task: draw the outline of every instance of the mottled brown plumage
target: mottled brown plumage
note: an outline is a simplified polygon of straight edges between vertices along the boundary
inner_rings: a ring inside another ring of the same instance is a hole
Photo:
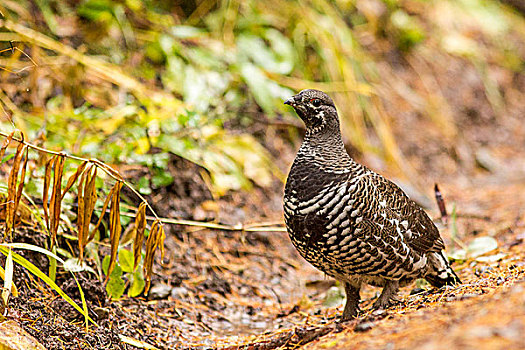
[[[320,270],[342,282],[348,298],[341,318],[345,320],[356,316],[358,310],[359,292],[362,283],[385,287],[374,305],[383,309],[391,304],[399,288],[422,276],[436,287],[460,282],[443,253],[444,244],[435,225],[425,212],[396,185],[385,178],[353,160],[346,151],[341,136],[337,112],[334,103],[328,95],[318,90],[304,90],[284,103],[293,107],[306,125],[306,135],[290,171],[285,188],[284,205],[285,222],[292,242],[305,259]]]

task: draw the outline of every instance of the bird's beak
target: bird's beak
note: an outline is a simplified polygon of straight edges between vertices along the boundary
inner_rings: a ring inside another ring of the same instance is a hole
[[[296,103],[295,98],[295,96],[293,96],[291,97],[284,102],[285,105],[289,105],[293,107],[294,107]]]

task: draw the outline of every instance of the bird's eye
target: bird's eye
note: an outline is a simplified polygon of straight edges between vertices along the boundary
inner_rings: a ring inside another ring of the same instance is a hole
[[[313,106],[318,107],[322,104],[321,103],[320,99],[312,99],[311,101],[313,105]]]

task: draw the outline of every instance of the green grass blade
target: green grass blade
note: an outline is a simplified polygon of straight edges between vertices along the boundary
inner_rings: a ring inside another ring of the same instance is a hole
[[[74,274],[72,274],[79,289],[80,294],[82,303],[82,307],[84,311],[84,314],[86,331],[88,331],[89,323],[88,313],[87,304],[83,290],[78,280]]]
[[[58,259],[52,258],[54,257],[49,257],[49,273],[48,273],[51,280],[56,281],[57,260]],[[53,246],[52,250],[54,251],[52,253],[56,255],[56,246]]]
[[[31,244],[23,243],[2,243],[0,246],[7,247],[5,248],[22,249],[29,250],[37,252],[48,256],[58,261],[63,264],[64,263],[63,259],[62,259],[55,254],[44,248],[39,247]]]
[[[52,280],[33,264],[18,254],[13,252],[12,255],[15,262],[19,264],[25,268],[34,275],[38,277],[50,286],[54,290],[64,299],[72,306],[83,315],[86,319],[90,321],[94,324],[98,326],[96,322],[88,315],[87,311],[83,309],[72,299]],[[7,256],[8,256],[10,250],[6,247],[6,243],[0,246],[0,252]],[[45,255],[54,255],[52,252],[46,251]],[[15,245],[19,245],[23,243],[19,243]],[[55,255],[56,258],[62,260]],[[8,244],[11,246],[14,244]],[[36,250],[35,248],[30,250]],[[45,251],[44,249],[40,248],[41,249]],[[32,246],[33,248],[36,246]]]

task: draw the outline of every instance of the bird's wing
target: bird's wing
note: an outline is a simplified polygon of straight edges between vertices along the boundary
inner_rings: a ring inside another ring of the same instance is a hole
[[[437,228],[428,215],[395,184],[387,179],[377,174],[373,174],[363,179],[364,181],[368,181],[371,189],[374,200],[370,208],[389,220],[398,227],[405,240],[406,244],[419,253],[440,251],[444,248],[444,244]]]

